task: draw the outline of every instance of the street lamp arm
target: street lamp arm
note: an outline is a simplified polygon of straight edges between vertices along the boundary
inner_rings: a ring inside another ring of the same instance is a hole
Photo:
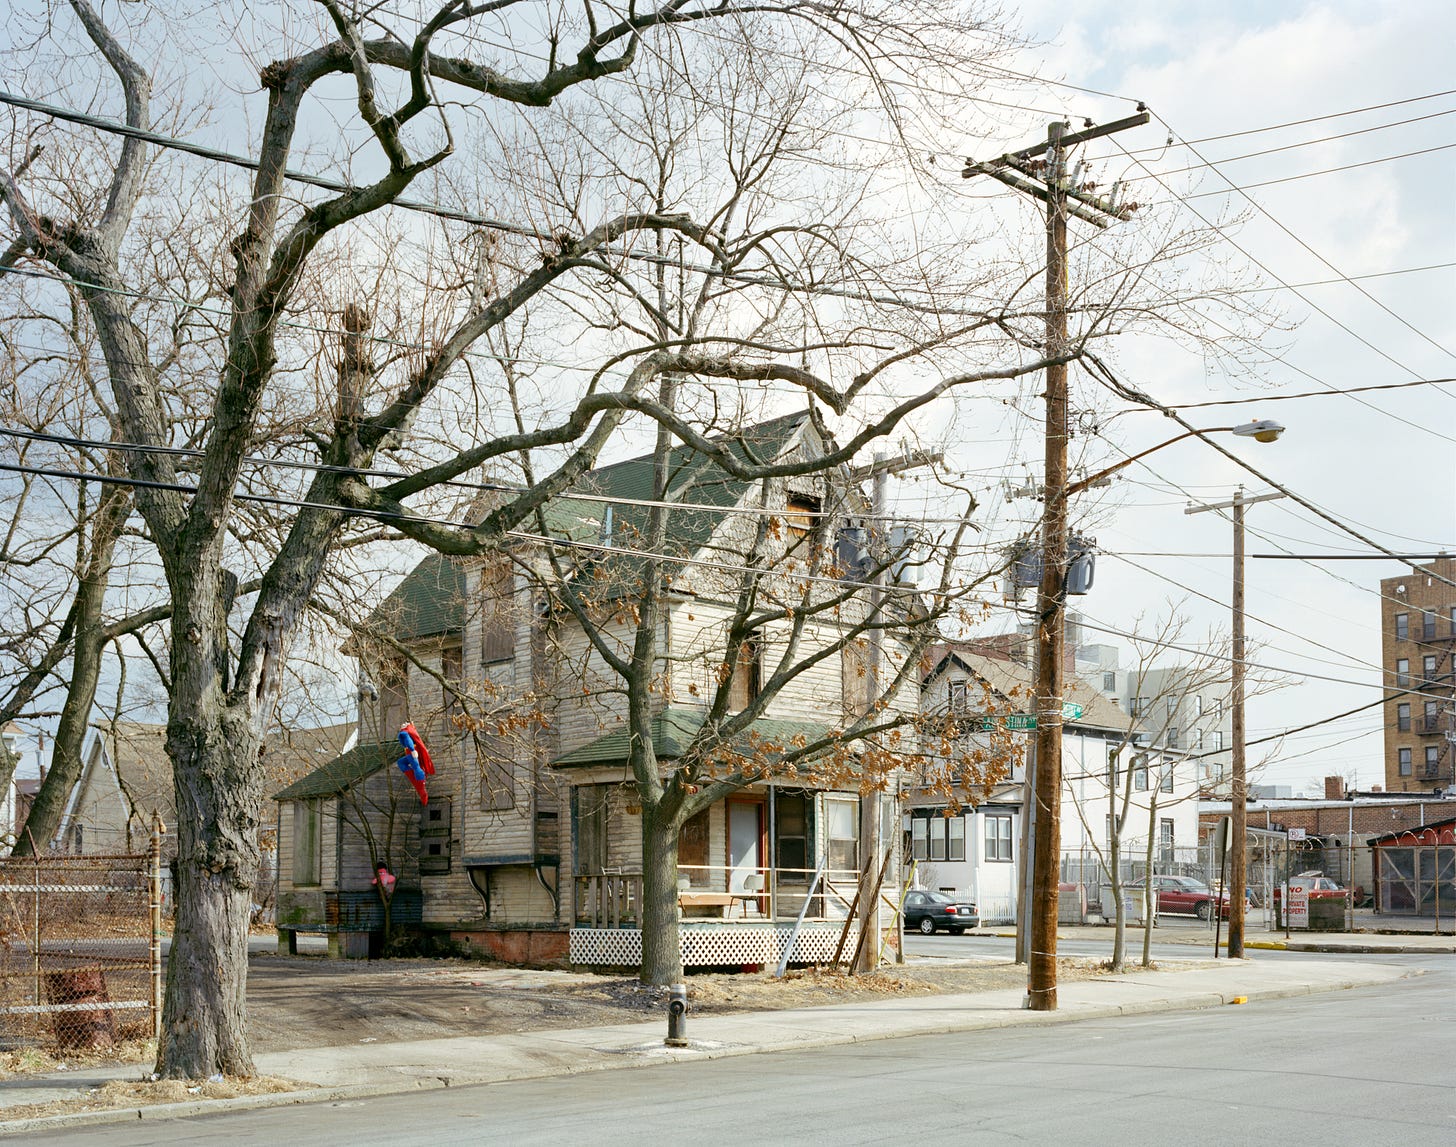
[[[1070,484],[1066,488],[1066,495],[1077,494],[1133,463],[1149,455],[1188,438],[1213,433],[1232,431],[1235,427],[1213,427],[1207,428],[1192,429],[1126,458],[1090,476]]]

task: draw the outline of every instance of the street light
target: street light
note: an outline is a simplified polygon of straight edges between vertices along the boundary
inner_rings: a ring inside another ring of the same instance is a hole
[[[1033,1010],[1056,1009],[1057,886],[1060,838],[1060,802],[1062,739],[1062,670],[1065,642],[1066,557],[1068,545],[1067,503],[1070,496],[1084,490],[1135,461],[1187,438],[1225,432],[1267,443],[1277,439],[1285,428],[1276,422],[1262,420],[1231,426],[1193,429],[1136,454],[1075,483],[1065,482],[1066,437],[1048,432],[1042,581],[1038,591],[1036,644],[1038,655],[1036,693],[1037,732],[1033,762],[1034,780],[1029,775],[1027,787],[1033,796],[1026,814],[1033,817],[1030,944],[1027,948],[1028,976],[1027,1006]],[[1236,630],[1235,674],[1242,689],[1241,607]],[[1242,793],[1236,777],[1235,848],[1242,847],[1242,823],[1237,810]],[[1242,708],[1236,714],[1236,750],[1242,726]],[[1241,907],[1243,892],[1241,886],[1237,891]],[[1234,700],[1241,706],[1241,691]],[[1235,879],[1244,876],[1241,866]]]
[[[1269,443],[1278,439],[1286,431],[1283,425],[1271,420],[1258,420],[1234,426],[1189,429],[1185,432],[1122,460],[1088,477],[1068,485],[1065,492],[1069,495],[1083,491],[1138,460],[1171,445],[1191,437],[1227,432],[1238,436],[1251,438],[1262,443]]]

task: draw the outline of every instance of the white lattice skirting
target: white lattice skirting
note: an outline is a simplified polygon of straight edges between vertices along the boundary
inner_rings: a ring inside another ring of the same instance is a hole
[[[683,930],[681,937],[683,964],[687,967],[752,964],[776,965],[789,945],[793,932],[792,925],[747,928],[730,926],[720,928]],[[641,932],[636,929],[593,929],[573,928],[569,935],[569,959],[576,965],[634,966],[641,963]],[[789,962],[803,964],[827,963],[833,958],[843,925],[807,925],[798,933]],[[851,927],[845,951],[852,953],[858,937],[858,927]]]

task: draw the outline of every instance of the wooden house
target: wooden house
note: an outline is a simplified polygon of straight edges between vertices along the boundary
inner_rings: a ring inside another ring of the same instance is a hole
[[[652,460],[640,457],[592,471],[546,507],[557,563],[548,566],[543,546],[524,540],[508,554],[468,560],[429,555],[373,615],[384,652],[359,650],[367,678],[359,739],[383,757],[399,754],[387,740],[405,719],[419,727],[437,764],[423,822],[417,805],[394,834],[400,884],[418,879],[421,924],[508,961],[630,966],[641,958],[642,849],[641,805],[627,763],[626,701],[621,683],[577,617],[550,591],[563,577],[592,600],[599,643],[625,650],[636,634],[631,595],[640,560],[633,547],[652,489]],[[844,636],[865,608],[853,586],[862,556],[851,551],[825,580],[845,599],[834,612],[795,627],[792,620],[764,627],[729,657],[726,646],[746,537],[770,513],[782,546],[793,547],[814,531],[833,547],[855,534],[850,515],[868,509],[858,491],[816,477],[757,484],[738,480],[685,446],[671,456],[672,537],[677,563],[659,634],[651,729],[658,762],[667,771],[702,738],[718,692],[728,692],[720,713],[741,713],[762,696],[735,741],[765,753],[811,742],[854,721],[869,705],[863,645]],[[898,777],[891,776],[885,793],[863,801],[853,779],[818,784],[808,768],[797,774],[772,771],[709,805],[683,827],[678,856],[683,959],[687,965],[764,965],[787,953],[796,963],[827,958],[838,944],[872,835],[889,845],[888,888],[898,879]],[[320,854],[319,886],[359,879],[365,842],[358,832],[296,827],[317,814],[328,824],[333,782],[320,776],[278,792],[282,846],[305,840]],[[826,444],[805,414],[753,426],[730,443],[761,458],[787,458],[823,450]],[[397,783],[398,772],[372,756],[346,769],[348,785]],[[284,858],[280,902],[298,903],[315,869]],[[883,680],[906,656],[893,638],[881,650]],[[773,676],[789,656],[813,663],[784,681]],[[889,703],[913,712],[919,702],[912,687]],[[329,928],[318,907],[311,926]]]

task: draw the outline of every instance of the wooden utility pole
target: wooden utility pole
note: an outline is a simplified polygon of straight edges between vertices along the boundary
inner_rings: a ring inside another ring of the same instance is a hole
[[[1147,123],[1151,116],[1140,104],[1136,116],[1071,134],[1060,120],[1049,124],[1046,141],[985,163],[968,162],[962,177],[987,174],[1046,203],[1046,332],[1045,455],[1042,577],[1037,596],[1037,656],[1035,774],[1031,808],[1023,808],[1023,818],[1034,812],[1031,881],[1031,919],[1026,1006],[1032,1010],[1055,1010],[1057,1003],[1056,967],[1062,746],[1062,698],[1064,669],[1066,574],[1068,543],[1067,447],[1068,442],[1067,219],[1069,214],[1100,227],[1127,217],[1134,208],[1092,196],[1070,183],[1066,156],[1076,144]],[[1040,173],[1030,161],[1043,154],[1047,158]]]
[[[1226,894],[1229,900],[1228,958],[1242,958],[1244,954],[1245,906],[1247,879],[1247,798],[1245,688],[1245,547],[1244,508],[1249,504],[1283,497],[1276,491],[1248,498],[1240,486],[1233,500],[1213,504],[1189,506],[1185,514],[1232,508],[1233,536],[1232,613],[1232,656],[1230,696],[1232,724],[1231,767],[1231,798],[1232,812],[1229,879]]]
[[[860,820],[860,839],[865,858],[861,870],[857,896],[861,936],[850,969],[855,972],[871,972],[878,966],[880,943],[868,944],[864,938],[872,934],[878,937],[882,931],[879,883],[875,881],[874,861],[884,850],[886,868],[881,869],[879,878],[882,882],[891,855],[896,851],[893,841],[887,850],[883,841],[884,797],[877,786],[861,797]],[[894,541],[889,527],[888,480],[891,475],[941,462],[943,454],[913,451],[890,457],[879,453],[871,464],[850,472],[851,481],[873,480],[871,512],[880,536],[880,557],[894,558]],[[879,702],[882,675],[886,569],[878,571],[869,592],[869,611],[872,624],[864,697],[867,713]],[[893,788],[893,824],[899,825],[899,788]]]

